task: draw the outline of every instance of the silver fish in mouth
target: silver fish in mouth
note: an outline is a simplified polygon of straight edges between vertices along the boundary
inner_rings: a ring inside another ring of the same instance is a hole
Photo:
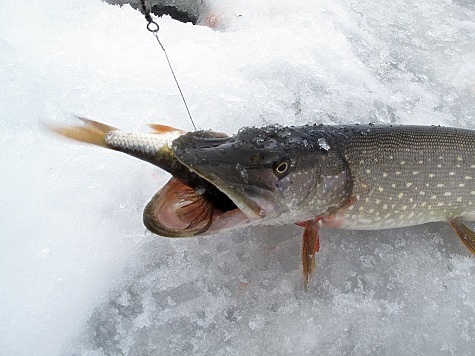
[[[144,149],[144,144],[124,138],[126,134],[118,130],[108,130],[104,137],[105,146],[128,153],[152,163],[170,172],[174,176],[152,199],[145,209],[144,222],[151,231],[161,235],[176,237],[210,234],[249,225],[272,225],[294,223],[304,227],[302,250],[305,289],[313,272],[321,225],[346,229],[371,230],[401,227],[439,221],[447,221],[468,249],[475,254],[475,233],[461,221],[475,221],[475,131],[471,130],[434,126],[350,125],[344,126],[307,125],[296,127],[270,126],[261,128],[247,127],[230,137],[210,131],[181,132],[167,142],[165,149],[163,142]],[[130,146],[140,147],[140,154],[131,153]]]
[[[149,125],[155,131],[151,133],[135,133],[125,132],[114,127],[95,121],[79,117],[83,124],[68,126],[64,125],[46,124],[47,128],[60,135],[74,140],[123,152],[157,166],[168,172],[173,176],[165,186],[157,192],[145,208],[143,218],[145,226],[152,232],[159,235],[169,237],[185,237],[220,231],[222,225],[232,225],[232,220],[235,213],[223,214],[222,212],[233,211],[236,207],[233,202],[213,184],[192,172],[184,165],[177,160],[172,151],[171,146],[173,140],[184,134],[184,131],[165,125]],[[209,131],[204,134],[209,139],[219,139],[228,136],[222,133]]]

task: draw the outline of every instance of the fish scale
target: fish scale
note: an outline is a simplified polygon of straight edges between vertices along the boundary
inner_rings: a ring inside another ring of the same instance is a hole
[[[353,182],[353,204],[345,208],[342,228],[352,229],[376,229],[407,226],[459,217],[471,220],[474,213],[474,190],[473,178],[475,174],[475,136],[472,131],[440,127],[374,127],[368,126],[355,131],[339,144],[347,161]]]

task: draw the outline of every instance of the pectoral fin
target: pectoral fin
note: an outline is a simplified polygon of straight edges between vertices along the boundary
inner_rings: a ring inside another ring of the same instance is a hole
[[[315,255],[319,248],[319,230],[322,224],[320,220],[309,220],[303,223],[298,223],[305,228],[302,241],[302,264],[304,279],[304,288],[307,292],[308,285],[315,270]]]
[[[472,254],[475,254],[475,232],[473,231],[460,221],[460,220],[456,218],[449,221],[450,225],[462,242],[469,250]]]

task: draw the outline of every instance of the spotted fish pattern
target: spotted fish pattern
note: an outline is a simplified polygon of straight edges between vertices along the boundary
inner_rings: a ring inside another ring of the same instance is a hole
[[[463,220],[475,220],[475,188],[473,180],[475,176],[475,135],[473,131],[435,126],[431,127],[410,126],[388,127],[363,126],[350,130],[351,134],[344,129],[338,136],[346,138],[339,143],[349,168],[353,186],[351,203],[339,213],[344,218],[342,227],[353,229],[377,229],[408,226],[437,221],[449,220],[457,217]]]

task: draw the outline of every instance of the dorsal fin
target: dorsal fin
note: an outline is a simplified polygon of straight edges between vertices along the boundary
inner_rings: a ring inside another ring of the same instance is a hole
[[[171,126],[158,124],[148,124],[149,128],[150,126],[156,134],[161,134],[173,132],[179,132],[185,135],[186,131]]]

